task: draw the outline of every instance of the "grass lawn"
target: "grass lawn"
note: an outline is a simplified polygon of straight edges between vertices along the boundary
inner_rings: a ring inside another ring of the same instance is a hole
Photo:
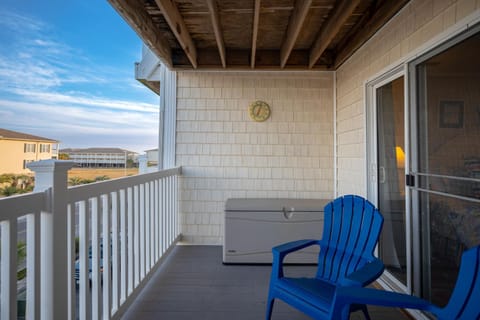
[[[100,176],[107,176],[111,179],[116,178],[127,176],[136,175],[138,174],[138,168],[126,168],[126,172],[124,168],[73,168],[68,171],[68,178],[77,177],[84,179],[94,179]]]

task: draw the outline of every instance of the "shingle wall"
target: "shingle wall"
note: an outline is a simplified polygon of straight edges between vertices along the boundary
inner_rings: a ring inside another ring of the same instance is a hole
[[[268,198],[292,197],[297,198],[333,198],[333,74],[325,72],[319,73],[273,72],[179,72],[177,86],[177,114],[176,165],[183,166],[183,174],[181,179],[180,206],[183,240],[188,243],[201,244],[222,244],[224,207],[226,199],[235,197]],[[271,106],[272,116],[265,122],[254,122],[249,118],[247,110],[250,103],[256,100],[264,100]]]
[[[340,67],[336,74],[337,100],[337,183],[337,194],[353,193],[366,195],[365,130],[365,85],[367,81],[396,65],[413,58],[414,53],[428,50],[440,42],[442,37],[448,38],[452,29],[464,28],[466,21],[477,19],[480,1],[470,0],[457,1],[437,0],[412,0],[399,14],[361,48],[345,63]]]

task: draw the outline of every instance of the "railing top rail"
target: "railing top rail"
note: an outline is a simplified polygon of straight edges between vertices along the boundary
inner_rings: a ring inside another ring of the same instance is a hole
[[[32,193],[16,195],[0,199],[0,221],[8,220],[20,217],[27,214],[38,212],[45,209],[46,203],[45,192],[36,192]]]
[[[170,176],[180,175],[182,171],[181,167],[177,167],[168,169],[151,173],[141,174],[133,176],[118,178],[105,181],[96,182],[91,184],[75,186],[68,189],[69,197],[69,202],[74,202],[88,199],[89,198],[127,188],[147,182]]]

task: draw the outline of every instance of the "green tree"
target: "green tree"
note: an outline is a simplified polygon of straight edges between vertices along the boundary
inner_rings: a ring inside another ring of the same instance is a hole
[[[68,185],[74,186],[82,184],[82,181],[83,179],[79,177],[74,176],[74,177],[69,178],[68,183],[70,184]]]
[[[18,190],[15,186],[10,186],[6,187],[1,190],[1,194],[5,196],[10,196],[19,192],[19,188]]]
[[[65,153],[60,153],[58,157],[59,160],[70,160],[70,158],[69,154]]]

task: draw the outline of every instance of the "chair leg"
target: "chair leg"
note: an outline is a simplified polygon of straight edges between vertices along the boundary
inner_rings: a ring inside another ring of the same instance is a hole
[[[371,320],[371,319],[368,312],[367,305],[362,305],[361,307],[361,311],[362,311],[365,317],[365,319],[370,320]]]
[[[276,299],[269,297],[268,298],[267,303],[266,316],[265,320],[270,320],[271,318],[272,313],[273,309],[274,301]]]

